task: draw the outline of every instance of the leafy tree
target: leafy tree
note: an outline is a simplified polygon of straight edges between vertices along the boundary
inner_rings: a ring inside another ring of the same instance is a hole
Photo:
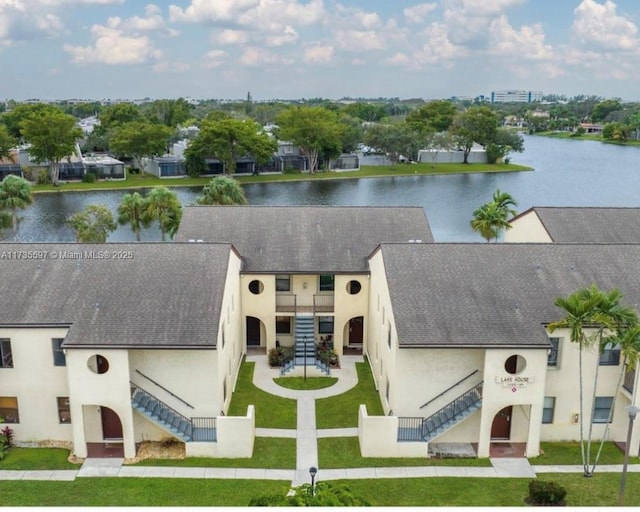
[[[369,122],[379,122],[382,118],[386,116],[386,111],[384,105],[377,103],[359,102],[349,104],[342,108],[342,112],[350,116],[358,118],[362,121]]]
[[[462,112],[458,113],[455,117],[451,127],[451,131],[456,137],[464,152],[464,163],[468,164],[468,157],[474,142],[485,146],[494,140],[498,127],[498,115],[488,107],[484,106],[473,106]]]
[[[397,162],[402,155],[408,158],[415,159],[421,144],[421,140],[418,134],[412,130],[404,123],[382,125],[380,124],[371,126],[364,134],[364,143],[369,146],[385,153],[389,155],[393,163]]]
[[[489,163],[494,163],[499,159],[507,157],[512,152],[520,152],[524,151],[524,140],[520,134],[513,130],[506,128],[498,128],[495,135],[494,139],[486,145],[487,157]]]
[[[0,124],[0,159],[12,159],[12,155],[11,150],[15,147],[16,143],[16,139],[11,135],[5,125]]]
[[[598,359],[593,386],[591,414],[586,418],[584,412],[584,382],[583,351],[594,348],[601,354],[607,345],[620,343],[626,359],[632,359],[634,363],[637,361],[640,344],[640,330],[637,313],[631,308],[621,304],[622,294],[616,289],[606,293],[593,286],[581,289],[565,297],[558,297],[553,304],[564,311],[565,317],[548,325],[549,331],[553,332],[559,328],[568,329],[571,342],[579,344],[579,404],[581,456],[584,476],[590,477],[595,470],[606,434],[602,437],[602,442],[593,462],[591,462],[591,451],[592,433],[599,364]],[[590,422],[585,445],[584,426],[585,421]]]
[[[509,218],[514,216],[518,213],[510,207],[517,205],[510,194],[502,192],[499,189],[493,194],[493,200],[478,208],[473,213],[473,218],[471,222],[472,229],[478,233],[489,242],[493,239],[497,241],[502,231],[512,227],[509,222]]]
[[[104,243],[110,233],[116,229],[117,225],[110,210],[106,206],[100,205],[89,205],[83,211],[75,213],[69,218],[67,222],[76,232],[76,238],[78,242],[89,243]]]
[[[212,179],[208,184],[203,187],[202,196],[198,199],[198,203],[204,205],[239,205],[246,204],[247,200],[240,184],[234,178],[223,176],[219,176]]]
[[[137,192],[124,194],[118,207],[118,223],[121,225],[130,224],[131,228],[135,235],[137,241],[141,241],[141,229],[149,226],[151,220],[148,215],[148,209],[147,200]]]
[[[608,99],[594,105],[593,109],[591,113],[591,118],[594,123],[602,122],[608,118],[611,113],[618,111],[623,110],[623,107],[619,99]]]
[[[413,129],[424,135],[430,132],[443,132],[448,130],[451,126],[457,111],[456,107],[450,100],[435,100],[427,103],[414,110],[407,115],[406,120],[407,124]]]
[[[185,152],[185,156],[189,162],[190,170],[195,166],[203,168],[205,157],[216,157],[224,163],[226,174],[233,174],[235,170],[236,160],[243,157],[252,156],[259,164],[265,163],[271,158],[277,149],[277,144],[257,123],[247,120],[240,120],[227,117],[219,120],[208,118],[202,121],[199,133],[189,146]]]
[[[343,128],[336,113],[323,107],[298,106],[286,110],[278,114],[276,121],[279,127],[277,135],[280,140],[285,140],[296,144],[309,159],[309,171],[313,173],[317,170],[320,155],[330,158],[339,154],[341,149]]]
[[[23,120],[21,124],[21,133],[30,145],[28,152],[39,162],[48,162],[51,180],[54,185],[58,185],[59,179],[59,165],[63,158],[69,157],[74,153],[76,142],[82,135],[82,130],[77,126],[74,118],[59,111],[47,110],[39,114],[35,114]]]
[[[143,122],[143,115],[138,107],[130,103],[119,103],[107,107],[102,110],[99,115],[100,124],[100,128],[106,132],[117,126],[134,122]]]
[[[614,123],[607,123],[603,128],[602,135],[605,140],[609,140],[621,142],[625,142],[628,138],[627,135],[629,128],[628,126],[620,122],[616,122]]]
[[[167,232],[172,239],[179,227],[182,215],[182,207],[176,193],[163,186],[159,186],[153,188],[147,197],[147,208],[145,217],[151,221],[157,220],[161,231],[161,240],[165,241]]]
[[[438,158],[438,154],[442,151],[449,151],[454,148],[454,141],[452,136],[447,132],[429,132],[424,138],[424,149],[429,150],[433,168],[434,168]]]
[[[18,140],[24,140],[22,123],[27,119],[31,117],[39,117],[47,114],[62,113],[62,110],[55,106],[43,103],[21,103],[15,105],[10,111],[3,114],[1,119],[7,128],[11,137]]]
[[[13,175],[8,175],[0,183],[0,210],[9,210],[11,214],[11,227],[15,230],[18,224],[18,220],[17,213],[18,209],[24,209],[33,202],[33,196],[31,190],[31,186],[28,181],[21,177]]]
[[[168,127],[173,128],[183,123],[191,117],[192,105],[183,98],[174,100],[168,99],[156,100],[149,104],[144,106],[142,109],[148,119],[152,122],[162,124]]]
[[[362,139],[363,133],[362,125],[359,119],[355,117],[346,114],[342,114],[339,119],[342,126],[342,134],[341,153],[348,153],[355,151]]]
[[[161,155],[165,153],[167,148],[167,142],[173,132],[171,128],[158,124],[153,124],[149,122],[132,122],[120,125],[113,129],[110,139],[110,147],[111,151],[121,155],[125,155],[131,157],[134,161],[134,165],[139,168],[144,169],[143,158],[148,158]]]

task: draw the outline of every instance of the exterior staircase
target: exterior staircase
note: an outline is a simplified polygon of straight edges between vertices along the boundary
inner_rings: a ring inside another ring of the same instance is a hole
[[[399,418],[398,441],[421,441],[428,442],[445,432],[469,416],[481,407],[482,399],[482,390],[483,382],[481,382],[452,401],[430,416],[425,418]]]
[[[328,366],[317,357],[317,350],[315,342],[315,317],[312,315],[299,315],[295,317],[295,336],[294,355],[293,359],[284,365],[281,370],[281,375],[285,374],[289,371],[297,366],[303,366],[314,367],[319,369],[327,375],[331,374]]]
[[[216,437],[215,418],[187,418],[153,395],[132,382],[131,385],[131,393],[132,407],[157,425],[177,438],[185,442],[201,441],[216,442]]]

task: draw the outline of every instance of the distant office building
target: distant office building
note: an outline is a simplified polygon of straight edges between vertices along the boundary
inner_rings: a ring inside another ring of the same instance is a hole
[[[541,91],[508,90],[507,90],[502,91],[492,91],[491,96],[491,103],[529,103],[542,101],[543,95]]]

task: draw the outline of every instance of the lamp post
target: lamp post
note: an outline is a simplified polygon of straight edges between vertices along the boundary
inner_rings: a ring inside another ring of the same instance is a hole
[[[627,437],[626,441],[622,474],[618,499],[618,506],[622,506],[624,501],[624,496],[628,464],[631,440],[634,420],[639,411],[640,413],[640,407],[631,405],[624,408],[628,411],[629,419]]]
[[[309,468],[309,473],[311,477],[311,495],[314,496],[315,494],[315,478],[318,471],[317,467],[313,466]]]

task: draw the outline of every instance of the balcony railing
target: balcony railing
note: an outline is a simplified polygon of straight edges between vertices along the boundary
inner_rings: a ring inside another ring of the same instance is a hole
[[[314,313],[330,312],[334,312],[334,294],[333,293],[329,294],[318,294],[314,295]]]
[[[623,384],[623,388],[629,392],[629,393],[633,394],[634,387],[635,381],[635,376],[636,372],[635,369],[630,369],[628,365],[625,365],[625,372]]]
[[[278,293],[276,295],[276,312],[296,312],[296,294]]]

